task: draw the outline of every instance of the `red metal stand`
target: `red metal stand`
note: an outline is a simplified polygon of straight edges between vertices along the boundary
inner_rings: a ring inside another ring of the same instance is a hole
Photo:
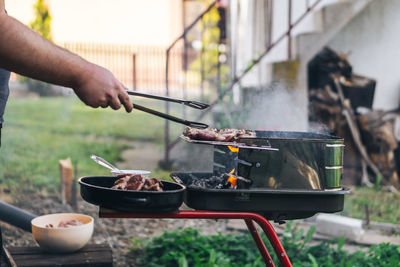
[[[277,255],[279,260],[284,267],[291,267],[292,265],[272,225],[264,217],[259,214],[250,212],[230,212],[208,211],[181,211],[174,213],[135,213],[112,211],[100,208],[99,215],[100,218],[162,218],[185,219],[243,219],[247,225],[248,229],[254,240],[262,256],[266,266],[275,266],[270,255],[255,226],[254,222],[256,222],[263,230],[269,240]]]

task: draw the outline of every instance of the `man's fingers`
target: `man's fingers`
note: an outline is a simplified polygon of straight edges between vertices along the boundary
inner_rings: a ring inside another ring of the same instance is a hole
[[[109,103],[111,108],[115,110],[117,110],[121,108],[121,104],[118,97],[116,96],[111,98]]]
[[[96,106],[97,107],[99,106],[103,108],[107,108],[108,106],[108,100],[104,97],[102,97],[99,101]]]
[[[120,101],[123,106],[124,104],[125,109],[128,113],[132,111],[133,107],[133,105],[128,94],[125,92],[121,92],[118,96]]]
[[[121,91],[118,96],[120,101],[123,106],[124,104],[125,109],[128,113],[132,111],[133,107],[133,105],[129,96],[126,90],[129,90],[125,85],[120,82],[121,90]]]

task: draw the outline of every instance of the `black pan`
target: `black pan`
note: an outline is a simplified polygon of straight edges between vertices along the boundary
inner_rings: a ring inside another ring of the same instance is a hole
[[[185,186],[172,182],[162,181],[163,185],[163,191],[136,191],[126,190],[110,189],[118,178],[111,176],[88,176],[79,179],[81,197],[86,201],[92,204],[115,210],[130,212],[170,212],[177,211],[183,202],[183,197],[185,189]]]
[[[305,218],[310,217],[319,212],[333,213],[343,210],[344,200],[344,195],[350,193],[350,190],[343,188],[335,190],[308,190],[290,189],[280,190],[259,188],[261,189],[212,189],[189,186],[190,180],[194,177],[198,179],[205,179],[212,176],[212,173],[171,173],[172,179],[186,186],[186,192],[184,200],[185,204],[189,207],[198,210],[256,212],[262,214],[265,218],[279,222],[286,220]]]

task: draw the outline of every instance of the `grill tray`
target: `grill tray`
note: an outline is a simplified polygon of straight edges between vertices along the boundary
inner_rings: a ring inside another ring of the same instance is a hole
[[[274,151],[278,151],[280,150],[276,148],[272,148],[269,144],[268,146],[262,145],[246,145],[245,143],[235,142],[234,142],[212,141],[191,139],[186,136],[182,135],[179,137],[187,142],[197,144],[211,145],[218,146],[229,146],[239,148],[251,149],[260,150]]]
[[[325,190],[300,190],[282,189],[278,190],[272,189],[210,189],[188,186],[187,185],[194,176],[199,179],[205,179],[212,176],[212,173],[187,173],[180,172],[170,174],[173,180],[186,186],[186,193],[185,191],[184,200],[185,204],[191,208],[198,210],[256,212],[262,214],[266,219],[280,222],[285,220],[298,219],[310,217],[319,212],[332,213],[342,211],[344,203],[344,195],[350,193],[349,189],[343,188],[336,190],[329,191]]]

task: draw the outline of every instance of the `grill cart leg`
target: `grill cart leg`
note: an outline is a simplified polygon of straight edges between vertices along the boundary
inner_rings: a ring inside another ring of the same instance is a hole
[[[253,221],[257,222],[263,230],[269,240],[283,267],[293,267],[272,225],[264,217],[259,214],[250,212],[235,212],[213,211],[201,211],[195,210],[185,211],[181,211],[174,213],[138,213],[124,212],[109,210],[100,207],[99,214],[99,218],[158,218],[187,219],[244,219],[255,242],[265,262],[266,266],[275,266],[260,236],[255,227]]]
[[[275,251],[277,255],[279,260],[284,267],[292,267],[290,260],[285,251],[274,229],[267,219],[266,219],[260,215],[259,216],[258,220],[255,220],[260,226],[263,230],[269,240]]]
[[[244,220],[247,226],[249,231],[253,238],[264,261],[267,267],[268,266],[275,267],[275,265],[272,260],[271,256],[269,255],[268,251],[255,226],[253,221],[250,219],[246,219]]]

